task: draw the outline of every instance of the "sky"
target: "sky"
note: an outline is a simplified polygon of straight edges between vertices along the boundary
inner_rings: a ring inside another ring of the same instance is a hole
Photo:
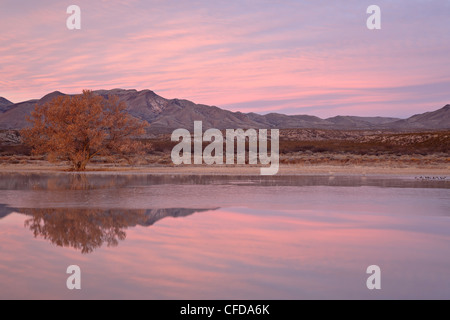
[[[0,0],[0,95],[14,102],[38,98],[56,90],[66,93],[78,93],[85,89],[149,89],[163,97],[185,99],[234,111],[262,113],[309,114],[325,117],[341,115],[409,117],[414,114],[437,110],[450,102],[450,0],[319,0],[315,1],[305,0],[96,0]],[[69,30],[66,25],[68,6],[77,4],[81,10],[81,30]],[[381,8],[381,30],[369,30],[366,25],[368,7],[374,4]]]

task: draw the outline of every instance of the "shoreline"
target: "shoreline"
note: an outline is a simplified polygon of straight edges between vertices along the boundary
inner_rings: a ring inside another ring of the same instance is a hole
[[[144,174],[167,175],[247,175],[251,176],[260,175],[260,167],[254,166],[208,166],[204,165],[194,166],[172,166],[168,165],[124,166],[102,165],[94,164],[88,165],[87,170],[82,172],[70,171],[67,165],[53,165],[45,162],[37,164],[0,164],[0,173],[56,173],[107,174]],[[282,176],[311,175],[383,175],[394,176],[398,175],[415,176],[446,176],[450,177],[450,165],[428,166],[392,166],[380,165],[376,166],[358,165],[349,165],[345,166],[331,165],[291,165],[281,164],[277,175]]]

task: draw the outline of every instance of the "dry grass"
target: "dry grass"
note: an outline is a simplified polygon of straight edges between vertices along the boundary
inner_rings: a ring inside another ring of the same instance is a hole
[[[329,153],[367,155],[377,155],[375,156],[390,154],[411,155],[415,154],[428,155],[439,153],[450,153],[450,131],[427,132],[405,133],[375,133],[368,131],[359,131],[341,132],[320,130],[320,133],[304,135],[300,129],[296,137],[291,131],[281,133],[280,150],[282,154],[297,152]]]
[[[285,165],[306,166],[340,166],[344,167],[355,166],[370,166],[400,168],[404,167],[427,168],[433,167],[440,168],[448,168],[450,161],[450,131],[399,133],[389,132],[385,133],[369,131],[346,131],[289,129],[280,131],[280,162]],[[135,166],[146,166],[150,165],[163,166],[172,166],[171,151],[177,143],[170,140],[170,135],[160,135],[160,136],[143,140],[149,148],[146,154],[130,161],[124,160],[114,160],[98,157],[93,159],[92,164],[98,166],[109,165],[113,167],[129,168]],[[0,164],[9,165],[28,165],[44,161],[45,157],[31,155],[31,149],[21,144],[0,143]]]

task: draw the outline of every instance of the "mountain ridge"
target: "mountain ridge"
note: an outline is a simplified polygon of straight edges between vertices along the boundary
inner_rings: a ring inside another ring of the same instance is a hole
[[[186,217],[197,213],[217,210],[219,208],[209,208],[211,209],[203,208],[199,209],[181,208],[164,208],[162,209],[145,209],[139,220],[135,221],[131,220],[127,222],[126,227],[133,227],[138,226],[148,227],[153,225],[162,219],[170,217],[175,218]],[[0,220],[6,217],[12,213],[16,212],[27,215],[31,215],[32,210],[40,211],[44,211],[47,209],[28,209],[24,208],[20,209],[10,207],[4,204],[0,204]],[[105,212],[100,214],[107,215],[111,215],[116,214],[121,210],[105,210]],[[138,212],[141,210],[136,210],[134,211]]]
[[[93,93],[106,97],[110,95],[116,95],[120,101],[126,104],[128,113],[134,117],[149,123],[148,132],[155,132],[168,133],[178,128],[193,130],[193,121],[203,121],[203,129],[216,128],[222,130],[230,128],[253,128],[257,129],[268,128],[286,129],[305,128],[311,129],[370,130],[409,130],[426,129],[437,130],[450,128],[450,108],[449,104],[438,110],[415,115],[406,119],[387,117],[380,117],[337,116],[323,119],[313,115],[288,115],[277,113],[272,113],[264,115],[253,113],[232,112],[218,107],[195,103],[189,100],[177,99],[166,99],[149,90],[121,89],[114,89],[110,90],[97,90]],[[0,102],[0,130],[18,130],[27,126],[26,117],[30,115],[36,104],[43,104],[58,96],[67,95],[58,91],[54,91],[38,99],[29,100],[15,104],[4,98]]]
[[[5,111],[9,110],[9,107],[14,104],[14,103],[3,97],[0,97],[0,113],[7,112]]]

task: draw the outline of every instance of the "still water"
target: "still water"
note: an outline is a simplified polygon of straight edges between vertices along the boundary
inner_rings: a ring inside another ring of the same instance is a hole
[[[290,176],[260,177],[99,174],[61,174],[0,174],[0,299],[30,298],[35,299],[271,299],[414,299],[450,299],[450,179],[435,181],[422,181],[411,177],[312,176]],[[82,269],[81,290],[68,291],[66,268],[76,264]],[[366,268],[377,264],[381,269],[381,290],[368,290]]]

